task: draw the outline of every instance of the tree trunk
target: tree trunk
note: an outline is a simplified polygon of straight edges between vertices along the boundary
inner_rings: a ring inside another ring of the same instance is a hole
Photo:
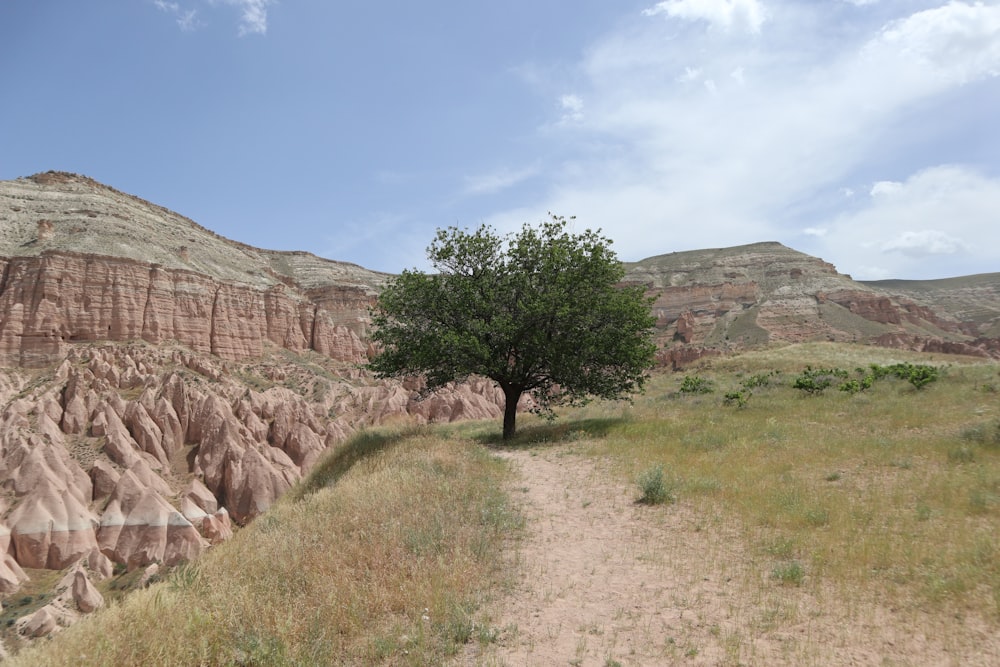
[[[504,387],[505,401],[503,428],[503,441],[508,440],[514,436],[516,428],[516,418],[517,406],[523,390],[511,387]]]

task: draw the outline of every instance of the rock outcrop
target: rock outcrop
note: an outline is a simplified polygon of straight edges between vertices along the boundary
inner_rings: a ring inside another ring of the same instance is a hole
[[[74,174],[50,173],[0,184],[0,366],[42,367],[61,359],[74,342],[143,340],[152,344],[177,343],[194,351],[232,360],[259,357],[268,344],[295,351],[313,350],[337,360],[358,364],[366,358],[368,309],[387,276],[349,264],[325,260],[306,253],[265,251],[225,239],[170,211]]]
[[[329,449],[363,425],[398,419],[421,422],[500,417],[503,397],[485,381],[469,383],[421,401],[416,388],[367,380],[352,366],[316,354],[312,359],[274,355],[238,365],[179,347],[169,348],[140,344],[83,344],[72,347],[62,363],[39,375],[0,411],[0,479],[12,502],[4,514],[0,538],[7,541],[7,558],[0,565],[0,591],[11,593],[26,579],[22,568],[62,569],[85,560],[91,570],[107,574],[113,562],[132,570],[156,563],[170,565],[197,558],[205,549],[232,536],[233,523],[243,524],[265,511]],[[7,380],[17,387],[18,371],[14,370]]]

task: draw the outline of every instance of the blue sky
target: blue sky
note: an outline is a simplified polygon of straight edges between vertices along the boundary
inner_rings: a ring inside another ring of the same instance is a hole
[[[223,235],[262,248],[306,251],[388,272],[425,266],[424,250],[438,227],[490,224],[505,232],[544,218],[547,211],[577,216],[576,226],[602,229],[624,261],[677,251],[773,240],[824,259],[858,279],[931,278],[1000,271],[1000,2],[861,0],[786,1],[778,0],[510,0],[503,2],[321,0],[4,0],[0,5],[0,59],[4,70],[0,107],[0,180],[53,169],[78,172],[176,211]]]

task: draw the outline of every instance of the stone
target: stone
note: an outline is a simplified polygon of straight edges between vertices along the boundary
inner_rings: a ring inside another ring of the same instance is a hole
[[[104,598],[90,581],[83,569],[77,568],[75,571],[72,586],[72,594],[73,600],[80,611],[84,613],[90,613],[104,605]]]

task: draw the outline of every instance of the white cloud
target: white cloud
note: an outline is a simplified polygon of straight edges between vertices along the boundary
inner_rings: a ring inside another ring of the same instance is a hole
[[[983,172],[960,166],[940,167],[933,142],[947,135],[950,161],[963,154],[953,139],[962,132],[947,116],[931,116],[926,109],[955,100],[1000,111],[1000,89],[992,81],[992,51],[1000,41],[1000,31],[990,27],[1000,6],[951,2],[933,10],[900,14],[904,3],[875,12],[845,12],[841,3],[770,2],[766,8],[767,31],[743,41],[722,30],[685,29],[675,20],[648,20],[653,15],[710,21],[714,27],[737,26],[736,11],[766,11],[760,4],[732,2],[661,2],[585,50],[586,56],[564,81],[534,82],[556,100],[569,83],[587,109],[569,133],[565,124],[549,122],[539,137],[565,146],[546,149],[558,158],[542,165],[542,173],[554,175],[539,200],[492,216],[498,227],[541,218],[545,211],[578,215],[582,224],[605,228],[623,259],[634,260],[663,252],[774,240],[820,256],[861,276],[929,277],[960,274],[963,265],[986,267],[993,252],[995,271],[1000,266],[1000,223],[988,211],[1000,211],[1000,184]],[[954,252],[914,261],[913,251],[954,247]],[[965,142],[974,147],[982,143],[975,133],[996,131],[984,126],[969,128]],[[944,232],[951,240],[918,235],[927,230]],[[884,13],[895,10],[897,19],[886,24]],[[875,182],[873,172],[894,176]],[[552,121],[567,114],[563,104]]]
[[[267,9],[276,0],[201,0],[212,6],[223,5],[236,7],[240,14],[238,33],[241,36],[256,34],[265,35],[267,30]],[[200,18],[199,10],[186,8],[178,2],[171,0],[151,0],[152,4],[162,11],[175,16],[178,26],[185,31],[191,31],[201,28],[206,25]]]
[[[728,31],[736,27],[742,28],[752,33],[759,33],[766,18],[764,7],[758,0],[665,0],[643,11],[643,15],[650,16],[665,14],[670,17],[691,20],[702,20]]]
[[[183,32],[191,32],[205,26],[200,19],[197,9],[185,9],[177,2],[162,0],[153,0],[153,5],[162,11],[174,16],[177,24]]]
[[[267,28],[267,6],[271,4],[271,0],[237,0],[236,4],[239,6],[242,14],[239,32],[240,35],[253,34],[266,34]]]
[[[877,183],[866,206],[852,213],[841,215],[831,225],[831,232],[825,240],[824,251],[845,259],[838,262],[838,268],[859,278],[916,277],[928,262],[934,261],[940,268],[931,278],[998,270],[995,248],[1000,247],[1000,178],[990,178],[971,168],[953,165],[944,165],[916,172],[904,182],[885,181]]]
[[[959,84],[1000,75],[1000,4],[991,4],[958,2],[954,0],[943,6],[915,13],[905,18],[894,21],[883,28],[879,36],[868,45],[867,49],[874,58],[899,59],[901,68],[905,62],[908,76],[926,78],[929,85],[942,85]]]
[[[963,241],[940,230],[932,230],[906,231],[882,245],[882,250],[888,252],[899,252],[914,257],[924,257],[928,255],[940,255],[944,254],[951,255],[967,250],[967,246]]]
[[[518,184],[536,175],[539,171],[537,165],[517,170],[505,168],[486,174],[475,176],[466,177],[465,193],[472,195],[494,194]]]
[[[901,191],[903,186],[902,183],[894,181],[881,181],[874,183],[869,193],[872,197],[887,196],[891,196]]]
[[[564,112],[561,119],[562,122],[578,122],[583,120],[583,115],[584,103],[582,98],[574,94],[565,94],[560,97],[559,102],[561,108]]]
[[[268,24],[267,7],[275,2],[272,0],[209,0],[214,3],[221,2],[226,5],[235,6],[240,13],[239,35],[244,36],[252,34],[266,35]]]

